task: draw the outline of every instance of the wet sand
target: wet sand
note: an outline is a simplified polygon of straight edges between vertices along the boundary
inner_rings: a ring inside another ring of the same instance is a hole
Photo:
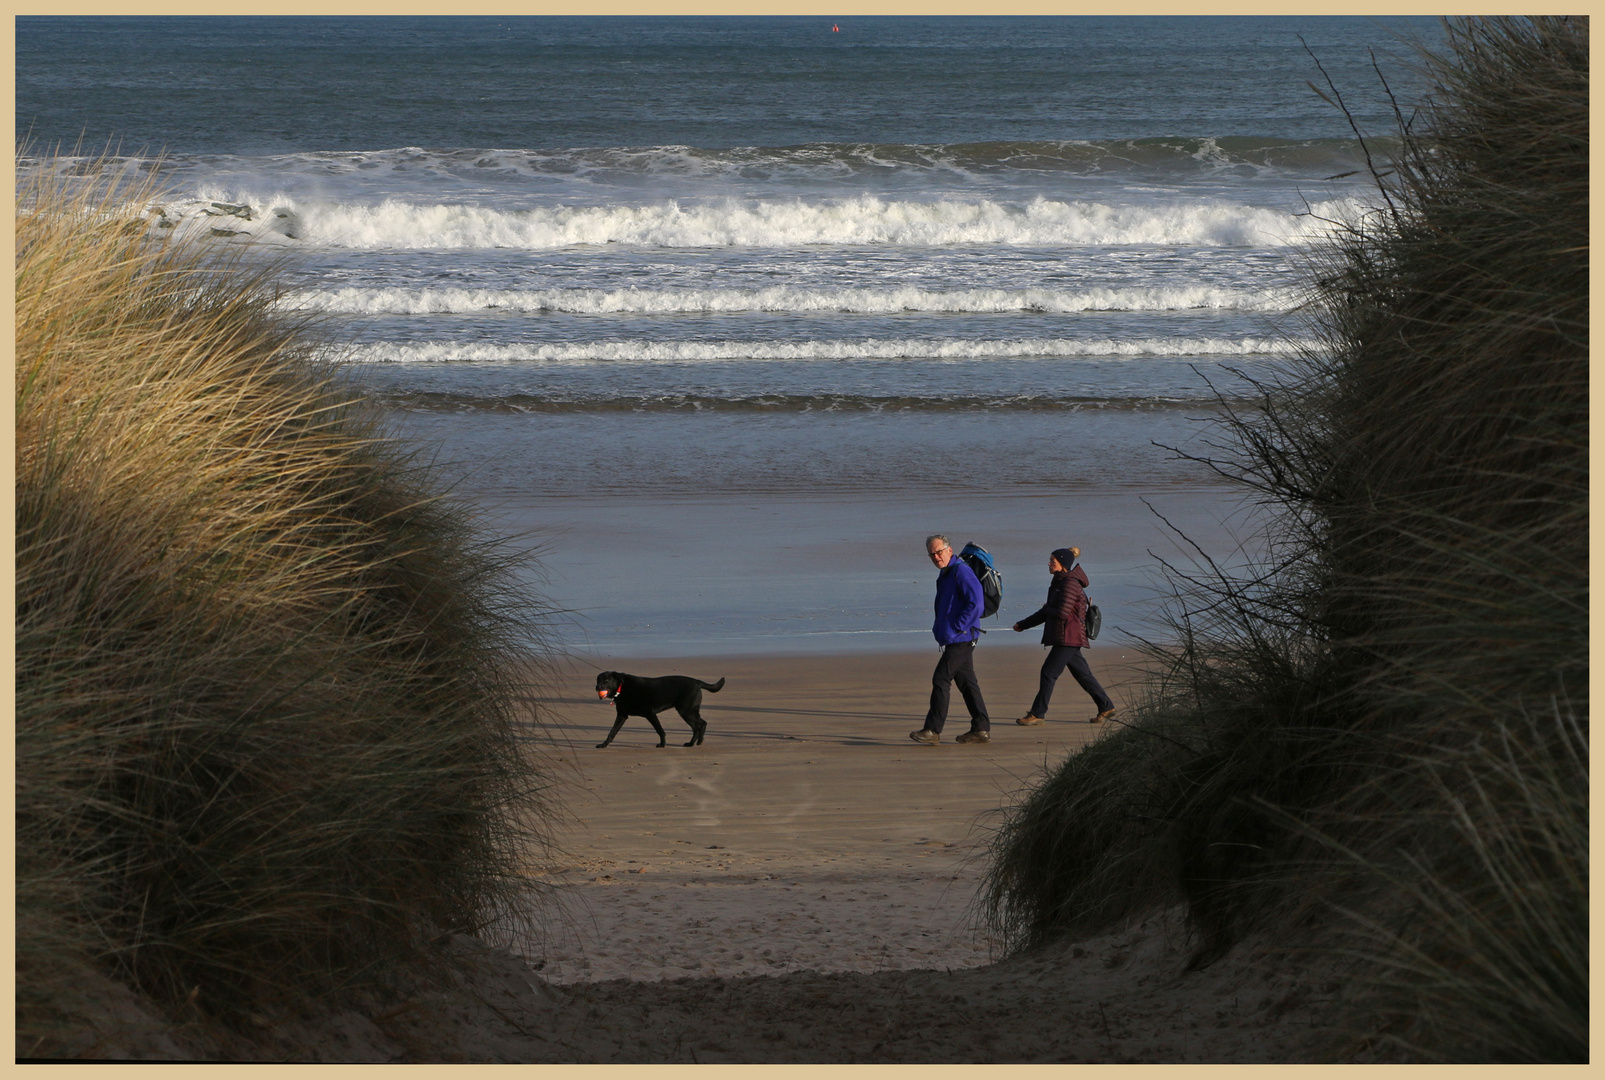
[[[935,574],[923,552],[926,535],[944,531],[958,547],[973,540],[989,550],[1005,578],[1002,617],[988,620],[983,652],[1000,652],[1036,639],[1007,629],[1042,603],[1050,582],[1047,553],[1071,543],[1079,545],[1092,583],[1088,593],[1103,611],[1105,643],[1116,641],[1121,630],[1150,637],[1167,632],[1152,603],[1164,593],[1153,554],[1188,567],[1193,553],[1165,526],[1167,521],[1217,556],[1236,550],[1242,517],[1239,495],[1182,473],[1171,483],[1108,489],[1085,487],[984,493],[904,490],[761,495],[710,492],[694,498],[641,493],[554,498],[500,491],[476,491],[492,532],[538,546],[542,557],[524,586],[556,608],[550,631],[572,649],[624,657],[856,655],[867,651],[921,654],[933,645],[929,631]]]

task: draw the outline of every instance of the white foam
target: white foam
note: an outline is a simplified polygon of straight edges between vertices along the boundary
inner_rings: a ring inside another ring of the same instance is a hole
[[[985,200],[898,201],[868,196],[836,200],[733,200],[687,204],[672,200],[648,205],[547,206],[518,209],[451,203],[417,203],[390,198],[374,204],[314,202],[282,196],[263,199],[222,192],[207,192],[190,204],[168,204],[168,214],[182,216],[184,229],[216,227],[215,204],[250,205],[252,218],[228,217],[226,228],[273,240],[288,237],[314,245],[360,249],[545,249],[607,244],[675,248],[706,247],[787,248],[816,245],[1011,246],[1095,246],[1150,245],[1220,247],[1276,247],[1309,242],[1329,232],[1329,219],[1351,219],[1359,210],[1346,199],[1316,205],[1308,216],[1277,209],[1209,201],[1130,205],[1039,198],[1019,203]]]
[[[1289,310],[1299,301],[1293,290],[1239,290],[1201,286],[1180,288],[1002,289],[932,290],[909,287],[886,289],[810,289],[780,286],[757,289],[554,289],[528,290],[353,288],[293,293],[282,300],[284,306],[337,313],[367,315],[472,313],[493,310],[530,313],[647,314],[770,312],[831,312],[857,314],[930,313],[1087,312],[1092,311],[1155,312],[1203,309],[1255,311]]]
[[[1238,356],[1286,354],[1311,343],[1252,337],[1236,339],[1182,337],[1128,340],[1106,339],[930,340],[824,340],[752,342],[733,341],[687,342],[628,340],[585,343],[529,344],[450,343],[368,344],[351,347],[344,355],[355,362],[536,362],[554,364],[817,360],[890,359],[963,361],[1020,358],[1108,358]]]

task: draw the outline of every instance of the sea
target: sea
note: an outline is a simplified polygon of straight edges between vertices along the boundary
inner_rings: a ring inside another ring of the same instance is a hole
[[[1253,557],[1253,504],[1201,462],[1221,437],[1215,419],[1314,342],[1299,309],[1321,239],[1374,202],[1366,160],[1385,161],[1391,131],[1422,99],[1411,48],[1443,39],[1436,19],[1316,17],[27,17],[15,19],[18,170],[100,168],[158,177],[151,235],[183,235],[283,265],[284,309],[319,314],[355,388],[384,409],[397,436],[417,441],[491,533],[536,552],[516,586],[542,599],[549,641],[579,655],[630,658],[931,648],[929,533],[986,546],[1004,576],[1004,604],[982,644],[1021,642],[1007,627],[1042,604],[1051,549],[1076,543],[1104,616],[1103,649],[1163,634],[1167,570]]]

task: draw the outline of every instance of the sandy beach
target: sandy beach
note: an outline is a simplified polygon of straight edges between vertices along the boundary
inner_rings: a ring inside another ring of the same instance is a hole
[[[981,747],[951,743],[970,726],[957,693],[941,746],[919,746],[906,737],[922,723],[936,651],[848,656],[702,658],[654,661],[596,660],[598,667],[576,667],[542,704],[545,739],[560,768],[561,800],[571,819],[557,839],[568,854],[545,878],[560,885],[564,911],[535,963],[551,982],[772,974],[803,970],[858,971],[973,967],[994,958],[995,942],[975,924],[973,904],[991,826],[1043,769],[1101,733],[1085,694],[1065,675],[1046,725],[1027,729],[1012,722],[1028,709],[1042,653],[1036,646],[980,646],[976,666],[994,723],[994,741]],[[593,676],[604,665],[647,675],[682,674],[729,681],[721,692],[704,694],[703,714],[710,726],[703,747],[684,748],[686,726],[673,713],[663,718],[670,745],[660,750],[647,722],[633,717],[606,751],[595,749],[613,719],[614,707],[596,700]],[[1132,676],[1135,654],[1094,647],[1091,662],[1117,699]]]

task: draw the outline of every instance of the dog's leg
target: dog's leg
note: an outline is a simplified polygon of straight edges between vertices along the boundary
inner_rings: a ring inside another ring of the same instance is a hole
[[[628,715],[621,709],[617,709],[617,717],[610,731],[604,741],[598,744],[596,748],[606,748],[614,739],[622,727]]]
[[[682,745],[689,747],[701,745],[707,724],[700,718],[700,709],[695,706],[688,708],[676,707],[682,719],[691,727],[691,740]]]
[[[645,716],[659,736],[659,741],[658,746],[661,748],[666,746],[666,733],[654,712],[648,711]]]

